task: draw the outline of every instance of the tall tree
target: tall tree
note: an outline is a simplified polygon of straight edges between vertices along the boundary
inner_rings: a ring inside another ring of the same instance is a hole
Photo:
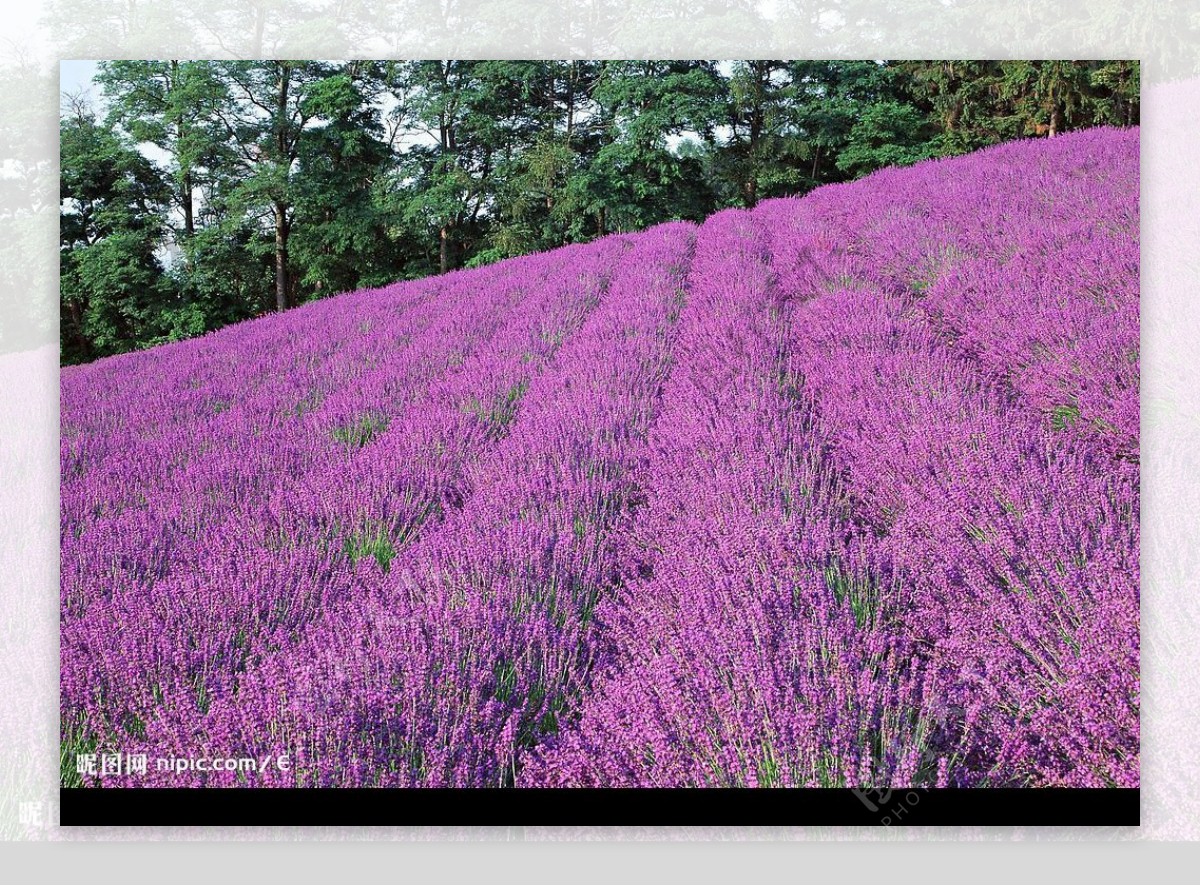
[[[1008,111],[1022,122],[1026,134],[1042,134],[1053,137],[1062,131],[1082,125],[1091,125],[1095,122],[1095,105],[1092,84],[1092,73],[1098,63],[1050,60],[1046,61],[1009,61],[1001,63],[1004,86],[1004,98],[1008,100]]]
[[[489,259],[549,248],[588,237],[585,172],[603,143],[605,126],[593,97],[603,62],[572,60],[543,62],[503,63],[508,68],[494,73],[520,77],[522,95],[514,97],[520,110],[506,136],[496,175],[496,206],[491,218]]]
[[[903,62],[896,64],[901,75],[909,79],[909,100],[917,110],[928,114],[937,131],[934,153],[941,155],[965,153],[1006,139],[1019,137],[1022,133],[1022,122],[1007,112],[1004,103],[1004,72],[1000,62],[983,61],[940,60]]]
[[[826,183],[840,181],[891,162],[911,162],[926,153],[921,149],[937,133],[926,112],[915,108],[905,90],[905,81],[893,64],[880,61],[800,61],[788,63],[792,78],[791,95],[798,147],[792,150],[803,156],[802,177],[796,190],[804,190]]]
[[[77,102],[60,121],[60,199],[61,347],[64,362],[75,362],[134,349],[155,342],[161,329],[161,312],[171,304],[171,290],[156,252],[164,230],[170,187],[162,174],[121,135],[98,123],[93,110]]]
[[[727,159],[726,166],[736,184],[742,206],[753,207],[765,192],[772,194],[794,190],[800,178],[800,160],[803,144],[798,138],[794,113],[792,72],[786,62],[775,60],[735,61],[728,85],[727,113],[730,136],[722,152]]]
[[[595,234],[633,230],[670,218],[697,218],[710,212],[713,205],[698,157],[673,150],[671,143],[691,134],[710,143],[717,122],[715,115],[723,95],[723,85],[714,63],[703,61],[643,61],[606,62],[594,92],[599,119],[605,127],[603,142],[586,171],[580,186],[588,196],[587,205],[596,220]]]
[[[1132,126],[1140,123],[1140,64],[1136,61],[1113,60],[1098,62],[1091,65],[1090,78],[1092,89],[1092,118],[1094,122],[1122,126]]]
[[[294,218],[295,186],[302,135],[315,110],[306,98],[315,85],[332,71],[329,64],[317,62],[267,61],[222,62],[215,68],[225,87],[224,100],[214,108],[214,115],[224,129],[225,135],[240,168],[236,184],[227,193],[228,204],[269,222],[273,235],[275,309],[282,312],[294,303],[293,282],[290,277],[289,244]]]
[[[315,123],[303,132],[298,145],[298,170],[294,191],[298,224],[293,232],[290,254],[301,277],[300,282],[318,296],[392,281],[403,274],[403,265],[388,242],[388,220],[376,196],[393,161],[393,153],[384,139],[378,104],[373,100],[381,88],[381,67],[369,62],[350,62],[313,85],[305,97],[305,111]]]
[[[407,218],[414,223],[428,222],[436,233],[438,270],[444,272],[458,266],[466,244],[463,240],[480,219],[491,198],[491,181],[499,147],[497,114],[505,110],[497,106],[484,81],[486,63],[457,60],[412,61],[395,67],[389,85],[398,102],[394,112],[403,118],[411,142],[403,154],[395,197],[403,204]]]
[[[215,127],[212,111],[221,94],[221,84],[213,75],[212,66],[206,62],[169,60],[165,61],[111,61],[101,63],[97,81],[109,102],[108,123],[122,127],[136,142],[151,143],[165,154],[175,190],[175,202],[182,218],[177,238],[183,245],[195,235],[195,198],[202,179],[215,162],[221,134]]]

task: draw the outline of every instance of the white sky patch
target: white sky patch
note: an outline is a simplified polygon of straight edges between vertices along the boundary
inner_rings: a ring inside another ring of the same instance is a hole
[[[81,92],[87,94],[100,117],[107,111],[107,105],[100,89],[93,80],[99,72],[99,62],[92,60],[62,60],[60,64],[60,92],[65,95]]]

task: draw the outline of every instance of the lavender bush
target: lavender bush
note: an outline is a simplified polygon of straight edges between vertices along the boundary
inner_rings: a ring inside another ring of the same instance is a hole
[[[340,296],[196,339],[62,371],[61,702],[64,779],[91,785],[668,786],[1137,786],[1139,767],[1138,131],[1097,129],[894,170],[691,224],[675,223],[469,271]],[[259,771],[161,772],[154,759],[289,755],[290,766]],[[150,757],[148,772],[79,776],[75,755],[118,751]]]

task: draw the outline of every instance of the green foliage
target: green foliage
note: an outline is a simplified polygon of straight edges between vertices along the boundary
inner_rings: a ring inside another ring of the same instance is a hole
[[[60,739],[60,787],[69,788],[87,786],[78,770],[78,756],[98,753],[98,742],[95,737],[87,733],[78,725],[64,723],[64,733]]]
[[[730,196],[742,205],[753,206],[761,198],[797,190],[803,177],[803,161],[807,156],[808,148],[797,127],[796,84],[786,62],[778,60],[735,62],[728,83],[728,95],[722,111],[733,134],[717,154],[721,161],[715,165],[719,177],[723,173],[730,186]]]
[[[184,250],[185,261],[173,268],[171,273],[190,306],[204,318],[206,331],[253,317],[271,309],[273,274],[270,251],[262,248],[263,235],[243,218],[231,214],[213,220],[196,232]]]
[[[908,165],[937,155],[937,149],[924,138],[925,118],[912,106],[893,101],[885,101],[868,106],[851,128],[846,147],[837,157],[834,166],[853,177],[859,177],[882,167]]]
[[[875,623],[878,617],[881,601],[881,591],[878,579],[869,574],[861,575],[837,562],[832,562],[824,568],[824,575],[827,588],[832,592],[838,604],[849,606],[859,628],[865,628]]]
[[[1054,407],[1050,414],[1052,428],[1057,431],[1062,431],[1074,424],[1078,419],[1080,415],[1080,411],[1077,405],[1069,404],[1064,404]]]
[[[163,233],[167,188],[162,174],[121,136],[98,124],[90,110],[81,107],[61,121],[60,289],[62,310],[61,341],[63,362],[77,362],[142,347],[152,342],[161,329],[160,308],[172,301],[172,288],[154,251]]]
[[[332,431],[332,436],[334,440],[345,445],[349,449],[355,449],[363,447],[384,431],[389,426],[389,419],[380,413],[369,412],[360,416],[353,421],[344,425],[338,425]]]
[[[176,225],[176,239],[184,244],[195,232],[195,192],[215,176],[215,170],[226,158],[221,149],[223,138],[217,110],[223,93],[223,87],[211,62],[172,61],[112,61],[102,63],[97,80],[109,100],[108,124],[123,128],[135,142],[152,144],[167,155],[167,172],[172,182],[173,202],[181,212],[180,224]]]
[[[512,256],[501,247],[497,246],[482,249],[464,263],[464,267],[469,268],[476,268],[485,266],[503,260]]]
[[[516,416],[520,401],[528,387],[528,380],[522,379],[493,400],[485,403],[474,397],[469,398],[463,406],[463,411],[476,415],[486,424],[490,433],[497,436],[504,431]]]
[[[387,235],[389,221],[378,199],[375,182],[385,176],[392,159],[389,146],[382,141],[383,131],[378,109],[369,101],[375,85],[373,69],[350,66],[313,83],[303,99],[306,112],[325,123],[306,129],[298,145],[298,164],[303,173],[297,177],[294,190],[296,217],[304,222],[293,231],[289,257],[300,272],[298,284],[314,298],[354,289],[366,279],[389,281],[401,276],[404,266],[396,260]]]
[[[711,138],[717,122],[722,82],[714,63],[698,61],[652,61],[606,61],[594,88],[594,127],[601,139],[569,190],[585,216],[594,221],[595,234],[635,230],[672,218],[702,218],[715,207],[698,158],[669,149],[669,139],[694,131]]]
[[[373,525],[369,527],[353,531],[345,537],[343,544],[343,553],[352,565],[367,556],[374,558],[380,567],[385,573],[389,571],[391,562],[395,558],[397,550],[384,526]]]

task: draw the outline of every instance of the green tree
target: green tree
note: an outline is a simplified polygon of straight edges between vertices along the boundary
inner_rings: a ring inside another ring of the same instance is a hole
[[[796,191],[802,176],[801,169],[806,147],[797,134],[792,74],[786,62],[777,60],[736,61],[727,83],[726,121],[730,135],[720,151],[721,162],[717,166],[733,184],[740,204],[752,208],[763,197]]]
[[[606,62],[594,92],[597,121],[603,128],[603,142],[574,186],[587,212],[595,218],[595,234],[635,230],[671,218],[701,218],[714,208],[711,187],[707,184],[701,162],[694,152],[672,150],[671,142],[691,134],[710,143],[724,88],[714,63],[702,61],[647,61]]]
[[[437,239],[437,269],[442,273],[458,266],[471,241],[479,239],[479,224],[491,201],[494,172],[505,110],[485,84],[486,62],[437,60],[401,63],[390,73],[389,88],[398,101],[394,114],[406,131],[409,142],[393,175],[392,202],[412,226],[427,226]]]
[[[1132,126],[1140,123],[1140,64],[1136,61],[1116,61],[1095,62],[1090,69],[1090,84],[1092,88],[1091,118],[1094,122],[1122,126]]]
[[[1089,123],[1090,75],[1089,66],[1075,62],[1054,60],[1041,62],[1017,61],[1000,63],[1003,99],[1007,100],[1007,107],[997,108],[998,116],[1006,112],[1020,122],[1021,134],[1044,134],[1053,137],[1059,132]]]
[[[1064,131],[1107,123],[1131,125],[1139,121],[1138,62],[1089,62],[1058,60],[1018,61],[921,61],[894,63],[908,80],[908,101],[918,110],[927,112],[937,130],[934,147],[935,155],[962,153],[1002,141],[1033,135],[1053,136]]]
[[[379,66],[370,63],[352,62],[313,84],[304,97],[306,115],[316,123],[302,132],[297,151],[298,167],[294,189],[297,224],[293,233],[290,254],[300,277],[299,283],[318,296],[392,281],[403,274],[403,264],[394,253],[388,236],[389,222],[378,196],[394,155],[384,139],[379,107],[373,100],[381,87]]]
[[[912,162],[933,152],[928,142],[937,133],[927,112],[915,106],[905,88],[907,81],[893,64],[879,61],[803,61],[790,63],[796,131],[805,146],[804,179],[798,184],[801,190],[856,176],[892,162]]]
[[[169,270],[181,303],[163,307],[162,324],[165,336],[171,340],[193,336],[245,318],[258,311],[256,297],[252,308],[243,285],[246,257],[231,251],[239,240],[248,244],[254,237],[229,235],[230,227],[238,228],[242,219],[228,219],[214,198],[236,160],[218,113],[228,93],[213,62],[168,60],[164,61],[111,61],[102,63],[97,80],[109,104],[108,123],[129,134],[135,142],[152,144],[161,152],[172,186],[172,211],[168,216],[171,242],[178,248],[176,261]]]
[[[161,312],[173,302],[173,293],[156,253],[165,231],[165,214],[170,195],[169,185],[160,171],[119,134],[98,123],[92,110],[77,102],[60,121],[60,171],[62,208],[60,214],[61,343],[63,362],[77,362],[133,349],[155,342],[162,330]]]
[[[101,63],[97,81],[109,102],[108,123],[122,127],[136,142],[149,142],[166,154],[175,192],[174,201],[181,215],[181,224],[175,238],[186,250],[186,243],[195,233],[196,193],[205,175],[217,161],[221,134],[214,124],[212,108],[221,95],[221,86],[208,62],[168,60],[164,61],[111,61]]]
[[[931,149],[936,156],[965,153],[1007,139],[1020,137],[1023,131],[1021,120],[1012,114],[1005,103],[1004,71],[999,61],[930,61],[897,62],[898,73],[908,81],[908,100],[917,110],[928,114],[936,131]]]
[[[838,169],[852,177],[858,177],[883,167],[908,165],[937,155],[937,146],[932,142],[924,139],[923,135],[927,128],[927,117],[910,105],[892,99],[865,106],[851,128],[844,146],[837,156],[834,164]]]
[[[495,206],[490,216],[489,249],[476,260],[487,260],[549,248],[589,237],[585,172],[603,143],[605,128],[592,95],[598,83],[603,62],[571,60],[542,62],[502,63],[508,69],[495,71],[499,75],[517,76],[522,86],[512,127],[508,130],[495,173]]]
[[[214,106],[214,116],[223,128],[228,150],[236,162],[225,174],[232,184],[225,189],[222,205],[233,213],[244,213],[273,232],[275,310],[283,311],[296,302],[289,255],[290,240],[295,217],[296,185],[302,136],[315,110],[307,98],[319,82],[332,72],[332,65],[319,62],[267,61],[236,61],[217,64],[214,69],[224,86],[223,100]]]

